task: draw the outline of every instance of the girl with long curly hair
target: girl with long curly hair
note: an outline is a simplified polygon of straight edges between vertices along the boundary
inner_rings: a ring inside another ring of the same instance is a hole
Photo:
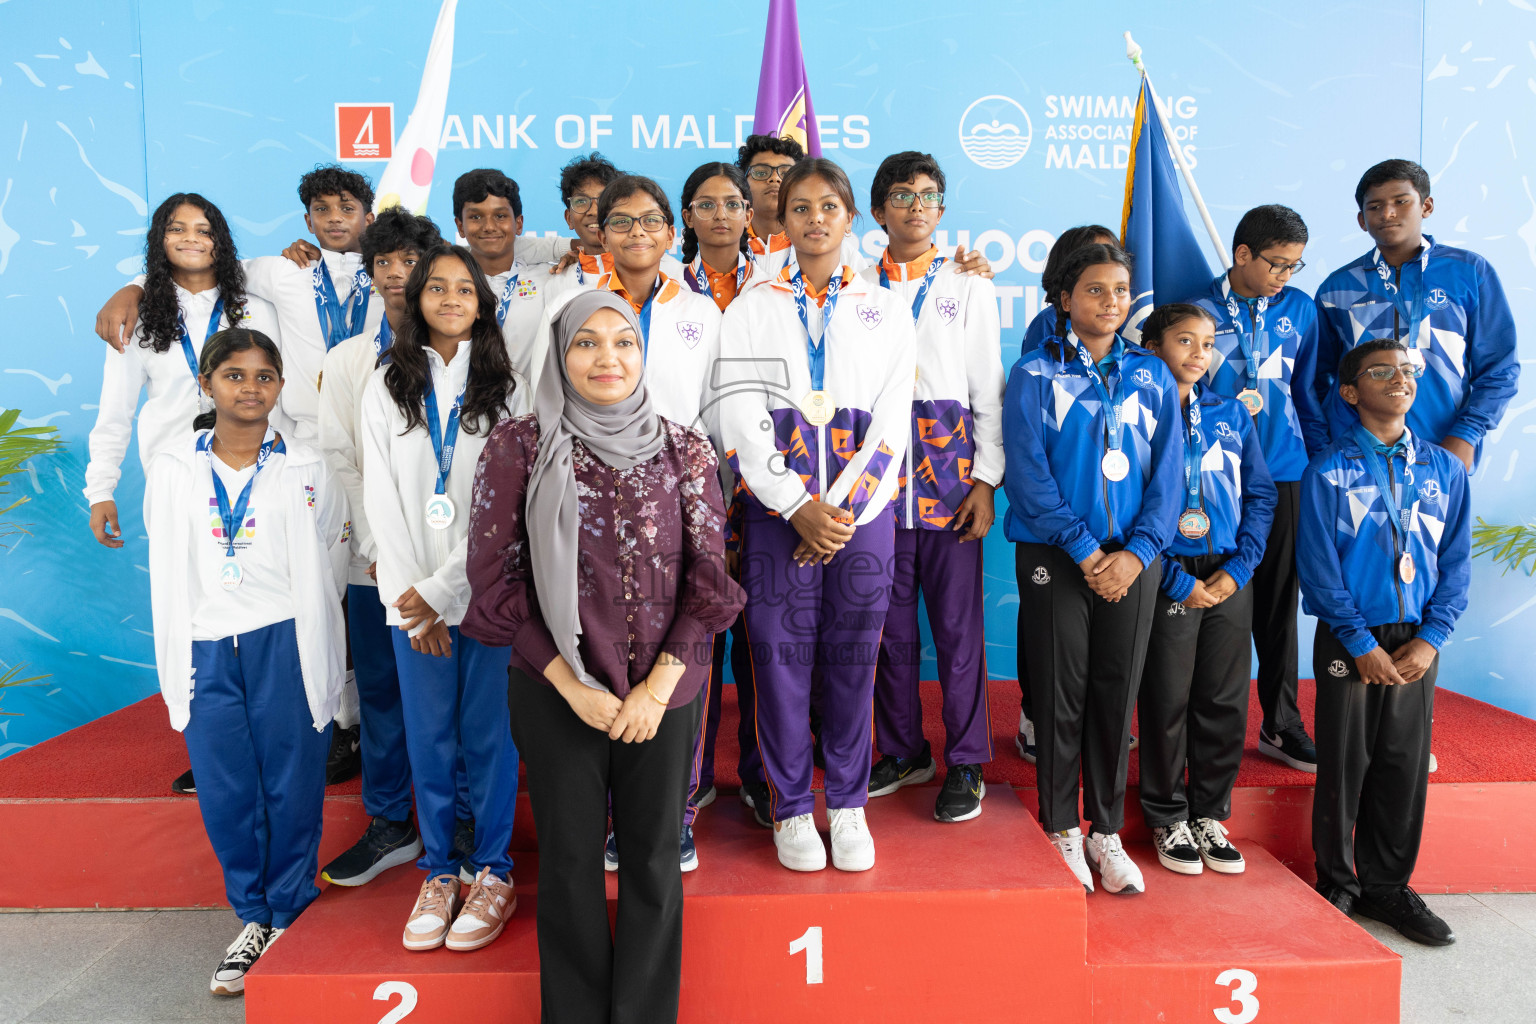
[[[112,549],[124,546],[115,496],[141,396],[147,388],[149,396],[138,416],[139,456],[146,471],[154,455],[191,437],[193,419],[201,410],[197,367],[203,345],[215,332],[228,327],[248,327],[277,339],[276,318],[269,305],[246,295],[246,280],[225,218],[216,205],[197,193],[177,193],[164,200],[153,214],[146,240],[145,281],[135,330],[124,352],[107,349],[97,421],[89,436],[90,455],[84,492],[91,508],[90,528],[99,543]]]
[[[477,949],[495,940],[515,908],[509,852],[518,775],[518,753],[512,742],[506,700],[509,648],[487,646],[459,632],[471,596],[466,567],[472,485],[477,461],[492,429],[504,418],[528,412],[528,387],[512,367],[495,315],[497,299],[468,248],[440,245],[423,252],[405,287],[405,312],[387,364],[376,371],[364,396],[362,418],[365,511],[377,546],[376,578],[395,649],[406,740],[424,853],[418,864],[427,874],[402,936],[406,949]],[[474,820],[473,849],[455,849],[456,768],[462,750]],[[470,886],[461,900],[461,879]]]

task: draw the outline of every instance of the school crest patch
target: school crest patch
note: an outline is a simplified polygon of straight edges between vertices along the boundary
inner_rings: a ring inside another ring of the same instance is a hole
[[[883,320],[883,314],[880,309],[874,306],[861,304],[856,307],[857,316],[866,328],[872,330],[879,326]]]
[[[1441,489],[1437,479],[1433,478],[1429,478],[1422,483],[1419,487],[1420,494],[1423,499],[1433,502],[1438,502],[1441,497]]]
[[[1187,614],[1187,608],[1180,602],[1171,603],[1165,614],[1169,617]]]
[[[1348,674],[1348,667],[1342,659],[1335,659],[1328,665],[1328,671],[1330,675],[1336,678],[1345,678]]]
[[[519,282],[515,293],[521,298],[533,298],[538,296],[539,292],[538,286],[536,282],[528,279],[519,278]]]
[[[680,337],[690,350],[695,348],[702,339],[702,323],[695,321],[682,321],[677,323],[677,331]]]
[[[311,485],[304,485],[305,500],[309,509],[313,510],[316,506],[316,496],[314,487]]]
[[[1293,322],[1289,316],[1280,316],[1276,322],[1276,333],[1282,335],[1291,335],[1296,333]]]
[[[346,543],[351,539],[352,529],[352,524],[350,520],[346,520],[343,524],[339,540],[340,543]]]
[[[1426,296],[1426,303],[1431,309],[1438,310],[1446,308],[1449,304],[1449,299],[1447,294],[1444,289],[1438,287],[1429,290]]]
[[[1221,422],[1217,428],[1217,433],[1221,438],[1231,441],[1235,443],[1241,441],[1237,433],[1230,423],[1226,422]]]
[[[1034,584],[1041,585],[1049,584],[1052,579],[1047,569],[1043,566],[1037,566],[1031,577]]]
[[[1138,387],[1144,389],[1154,389],[1156,386],[1156,380],[1150,369],[1143,367],[1134,372],[1131,378],[1133,383]]]
[[[953,323],[958,313],[958,300],[952,297],[940,297],[935,304],[935,308],[939,315],[946,325]]]

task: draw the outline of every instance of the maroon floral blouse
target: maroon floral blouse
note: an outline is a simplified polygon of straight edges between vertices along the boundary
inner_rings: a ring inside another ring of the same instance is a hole
[[[727,573],[724,560],[724,510],[714,451],[706,436],[663,418],[664,443],[654,458],[623,472],[610,468],[577,440],[572,451],[582,521],[578,558],[578,606],[582,629],[578,649],[588,671],[621,699],[645,679],[663,650],[687,665],[669,703],[675,706],[690,702],[710,676],[713,636],[734,621],[746,600],[742,589]],[[512,663],[537,680],[559,652],[541,616],[530,561],[530,543],[537,543],[539,525],[526,522],[526,489],[539,444],[537,418],[529,415],[503,421],[492,431],[477,466],[468,542],[467,572],[472,594],[461,631],[482,643],[513,647]]]

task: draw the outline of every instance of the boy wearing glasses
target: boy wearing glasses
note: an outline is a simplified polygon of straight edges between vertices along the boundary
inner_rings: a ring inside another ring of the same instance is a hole
[[[898,484],[893,583],[874,684],[876,745],[882,756],[871,771],[868,796],[875,797],[933,779],[936,770],[928,742],[924,740],[918,683],[921,652],[917,592],[924,593],[937,655],[946,739],[946,777],[933,812],[939,822],[959,822],[979,816],[984,792],[980,766],[992,759],[983,627],[982,542],[994,521],[994,492],[1003,477],[1001,406],[1005,386],[995,288],[989,279],[962,273],[957,262],[939,253],[932,236],[944,213],[944,174],[931,155],[908,151],[885,158],[873,178],[870,211],[889,236],[889,245],[876,266],[862,270],[862,277],[895,293],[913,318],[917,334],[917,366],[909,442]]]
[[[1498,425],[1517,388],[1519,369],[1514,322],[1498,276],[1482,256],[1437,242],[1422,232],[1422,221],[1434,211],[1429,178],[1421,165],[1397,158],[1379,163],[1367,170],[1356,187],[1357,222],[1375,244],[1373,250],[1329,275],[1318,292],[1319,341],[1316,392],[1325,399],[1328,422],[1336,441],[1348,435],[1354,419],[1332,393],[1338,382],[1331,376],[1339,357],[1355,345],[1371,339],[1389,338],[1406,344],[1411,360],[1426,369],[1408,423],[1417,436],[1451,451],[1470,472],[1476,464],[1485,434]]]
[[[778,218],[778,198],[783,175],[806,155],[797,141],[768,135],[750,135],[739,149],[737,165],[748,178],[754,216],[747,228],[749,245],[766,272],[764,280],[772,280],[787,264],[791,256],[790,243]],[[860,250],[858,237],[850,232],[842,238],[842,263],[857,272],[870,264]]]
[[[1350,349],[1340,362],[1338,395],[1357,415],[1347,433],[1311,463],[1304,476],[1298,551],[1305,610],[1319,618],[1313,651],[1318,688],[1316,723],[1319,760],[1312,823],[1319,891],[1345,914],[1355,911],[1390,925],[1412,940],[1431,945],[1450,945],[1455,936],[1409,886],[1422,834],[1438,654],[1465,608],[1470,576],[1470,518],[1466,468],[1463,462],[1409,426],[1424,366],[1401,341],[1375,338]]]
[[[1310,456],[1325,447],[1329,436],[1312,386],[1317,349],[1317,322],[1313,299],[1287,282],[1306,265],[1301,258],[1308,240],[1307,226],[1295,211],[1282,205],[1265,205],[1249,210],[1239,221],[1233,236],[1233,266],[1215,279],[1205,293],[1189,300],[1210,314],[1217,324],[1215,348],[1203,386],[1217,394],[1238,399],[1251,415],[1278,498],[1264,556],[1253,576],[1252,634],[1258,654],[1257,688],[1263,715],[1258,751],[1301,771],[1316,772],[1316,752],[1298,709],[1296,526],[1301,478]]]

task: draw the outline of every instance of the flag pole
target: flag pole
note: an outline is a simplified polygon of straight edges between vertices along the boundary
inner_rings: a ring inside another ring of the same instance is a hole
[[[1157,101],[1157,95],[1142,60],[1142,49],[1133,39],[1130,31],[1125,31],[1127,57],[1140,72],[1153,98],[1153,107],[1160,122],[1184,181],[1188,188],[1206,229],[1224,268],[1231,268],[1232,261],[1210,215],[1182,151],[1175,138],[1173,130],[1161,106]]]

